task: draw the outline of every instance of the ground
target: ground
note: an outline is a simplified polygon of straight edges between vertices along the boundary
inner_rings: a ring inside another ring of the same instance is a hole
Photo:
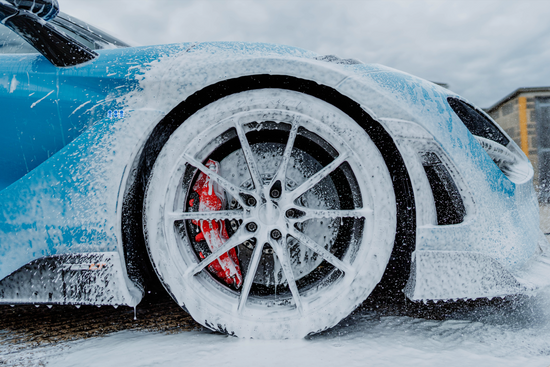
[[[2,327],[5,336],[0,350],[0,359],[5,365],[16,366],[118,366],[276,366],[313,365],[317,367],[338,365],[417,366],[536,366],[547,367],[550,363],[550,291],[535,297],[485,300],[432,304],[408,304],[393,306],[367,303],[333,329],[301,340],[268,341],[244,340],[215,333],[202,329],[169,302],[149,303],[138,308],[137,321],[133,321],[133,309],[105,307],[55,307],[51,309],[28,307],[2,308]]]

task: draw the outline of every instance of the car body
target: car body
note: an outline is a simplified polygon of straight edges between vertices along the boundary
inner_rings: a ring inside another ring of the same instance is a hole
[[[394,69],[280,45],[232,42],[186,43],[132,48],[117,40],[106,41],[95,49],[76,43],[90,59],[58,67],[43,53],[0,53],[2,121],[0,134],[0,303],[137,305],[157,275],[167,290],[196,320],[209,328],[244,337],[273,338],[300,337],[335,325],[370,295],[390,299],[435,300],[492,297],[533,292],[548,281],[536,275],[547,265],[547,242],[539,229],[537,197],[533,187],[533,168],[519,147],[484,113],[451,91]],[[201,266],[204,242],[213,250],[232,241],[240,256],[250,249],[248,259],[227,260],[232,273],[219,261],[219,268]],[[323,163],[324,156],[339,160],[338,173],[326,173],[304,200],[292,194],[333,163]],[[277,187],[278,160],[286,158],[285,142],[294,136],[300,149],[288,150],[289,174]],[[246,279],[244,265],[255,260],[267,275]],[[195,199],[203,203],[218,198],[221,206],[192,209]],[[68,26],[82,23],[59,14],[56,27]],[[213,223],[228,227],[213,233]],[[18,11],[29,18],[39,18],[23,9]],[[84,41],[89,34],[75,28]],[[243,151],[231,148],[239,140]],[[268,243],[257,251],[256,241]],[[233,183],[235,175],[245,177]]]

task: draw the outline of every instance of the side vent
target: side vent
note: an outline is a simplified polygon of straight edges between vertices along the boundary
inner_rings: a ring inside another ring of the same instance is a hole
[[[465,206],[461,195],[449,171],[436,154],[431,152],[422,153],[423,162],[423,166],[433,194],[436,209],[438,225],[449,225],[462,223],[466,214]]]
[[[490,118],[463,101],[449,96],[448,103],[456,114],[498,167],[510,180],[517,183],[522,182],[532,177],[532,169],[520,150]]]
[[[475,136],[481,137],[495,142],[503,146],[507,146],[510,141],[506,136],[490,119],[479,112],[473,107],[458,99],[449,97],[448,102],[451,107],[470,132]]]

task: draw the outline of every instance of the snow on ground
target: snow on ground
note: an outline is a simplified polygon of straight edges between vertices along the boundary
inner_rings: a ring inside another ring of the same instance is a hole
[[[455,312],[439,321],[403,316],[387,316],[372,310],[363,310],[356,313],[331,330],[305,339],[276,341],[245,340],[204,331],[181,332],[176,334],[124,331],[101,337],[66,343],[14,355],[12,361],[6,360],[6,364],[27,360],[21,365],[74,366],[90,366],[99,364],[103,367],[116,366],[240,366],[304,366],[313,364],[317,367],[330,366],[465,366],[535,366],[546,367],[550,365],[550,289],[537,296],[498,306],[488,305],[467,308]]]

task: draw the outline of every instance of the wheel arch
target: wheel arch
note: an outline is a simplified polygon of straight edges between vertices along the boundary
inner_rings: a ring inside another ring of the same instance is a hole
[[[255,89],[275,88],[292,90],[318,98],[338,108],[347,114],[365,130],[380,151],[389,170],[395,191],[397,207],[397,221],[396,236],[391,256],[381,281],[372,292],[370,298],[398,301],[404,300],[403,290],[409,277],[411,265],[411,255],[415,248],[416,230],[416,212],[413,188],[404,160],[390,134],[356,102],[333,88],[313,81],[292,76],[260,74],[237,77],[217,82],[198,90],[176,106],[154,127],[133,164],[132,172],[124,193],[121,215],[123,248],[129,278],[148,289],[158,288],[160,284],[148,256],[142,228],[142,205],[145,193],[145,188],[157,157],[169,137],[183,122],[200,109],[217,100],[232,94]]]

